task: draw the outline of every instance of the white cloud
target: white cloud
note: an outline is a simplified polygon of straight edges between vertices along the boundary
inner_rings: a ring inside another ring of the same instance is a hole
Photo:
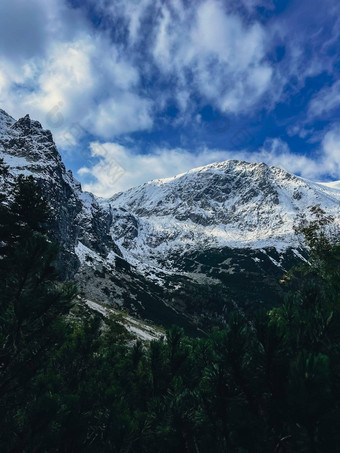
[[[323,160],[323,166],[328,173],[334,178],[339,179],[340,177],[340,124],[334,126],[325,136],[322,142],[322,148],[324,153]]]
[[[320,171],[320,167],[317,161],[309,156],[293,153],[285,142],[278,138],[273,138],[271,139],[267,139],[262,147],[256,152],[247,155],[248,160],[259,162],[265,162],[267,165],[276,166],[292,173],[297,174],[310,179],[321,176]]]
[[[176,101],[180,111],[172,125],[198,118],[196,109],[207,103],[222,111],[236,114],[249,112],[265,98],[268,109],[283,96],[283,87],[293,75],[297,75],[297,89],[301,88],[306,77],[314,75],[325,69],[331,71],[334,55],[328,58],[325,46],[335,46],[339,24],[331,30],[331,37],[327,42],[319,37],[308,12],[310,5],[305,2],[293,11],[289,6],[283,15],[268,21],[265,27],[257,21],[256,7],[273,8],[273,0],[165,0],[88,0],[104,20],[101,27],[96,27],[88,20],[84,8],[72,8],[66,0],[30,0],[0,0],[0,100],[3,108],[16,117],[29,113],[54,132],[57,143],[62,146],[74,146],[78,136],[70,134],[70,127],[77,124],[79,134],[90,133],[102,141],[113,142],[107,154],[96,154],[102,161],[87,172],[99,177],[98,192],[110,192],[110,178],[103,179],[103,172],[112,166],[110,151],[121,159],[127,171],[118,184],[122,189],[150,178],[168,176],[216,160],[238,157],[250,160],[263,160],[312,177],[320,173],[320,163],[333,174],[337,173],[336,152],[337,135],[333,129],[324,139],[316,165],[313,159],[291,153],[280,140],[269,140],[263,149],[253,152],[233,152],[203,149],[191,155],[189,151],[164,149],[142,154],[137,150],[122,148],[115,144],[118,135],[151,129],[158,111],[167,106],[167,100]],[[310,113],[317,116],[335,109],[340,101],[340,82],[336,82],[331,88],[322,90],[310,103]],[[287,51],[281,63],[269,62],[272,49],[280,43]],[[308,134],[309,128],[301,130],[291,127],[289,133]],[[336,7],[319,14],[336,16]],[[307,59],[305,49],[309,41],[313,50]],[[300,27],[302,18],[306,18],[307,28]],[[198,94],[200,106],[195,103]],[[309,35],[305,30],[315,30]]]
[[[25,54],[22,50],[23,58],[14,58],[11,52],[5,52],[0,42],[0,53],[3,57],[0,61],[0,98],[3,108],[17,118],[28,113],[53,131],[57,144],[64,146],[65,142],[64,137],[72,124],[78,123],[83,131],[105,138],[110,138],[123,133],[146,129],[152,127],[151,100],[139,93],[140,74],[138,69],[121,50],[109,38],[104,32],[96,31],[86,20],[79,9],[71,9],[63,2],[50,1],[48,6],[41,0],[33,0],[32,8],[38,8],[40,12],[31,22],[29,15],[20,37],[30,33],[32,27],[36,28],[41,46],[33,46]],[[5,6],[9,16],[0,35],[7,30],[23,26],[16,18],[17,8],[24,0],[6,1],[0,4],[0,12]]]
[[[156,149],[148,153],[142,153],[135,149],[125,147],[116,143],[91,143],[92,155],[100,158],[99,162],[92,167],[84,167],[79,171],[79,175],[84,182],[89,174],[94,178],[95,182],[84,184],[84,189],[103,197],[109,197],[114,193],[126,190],[131,187],[142,184],[153,179],[171,177],[189,170],[198,167],[214,162],[234,159],[252,162],[264,162],[271,166],[276,166],[303,177],[314,180],[320,180],[328,177],[340,178],[340,125],[336,125],[325,135],[318,153],[314,157],[293,153],[287,144],[278,138],[268,139],[262,147],[255,151],[244,150],[236,151],[203,148],[193,152],[181,148],[171,149]]]
[[[64,139],[69,135],[69,128],[76,122],[83,131],[105,140],[114,140],[117,135],[151,129],[158,111],[165,107],[169,97],[175,99],[180,110],[174,123],[190,121],[192,113],[192,93],[198,91],[202,97],[224,111],[241,112],[251,108],[263,95],[271,82],[272,70],[268,64],[263,62],[265,54],[265,32],[259,24],[245,25],[239,16],[223,9],[222,3],[216,0],[201,1],[191,7],[185,7],[183,0],[171,0],[165,3],[159,1],[141,0],[118,1],[113,3],[102,0],[99,4],[104,18],[111,13],[112,19],[118,16],[119,26],[128,25],[128,47],[112,41],[103,29],[96,30],[87,20],[81,9],[71,9],[65,1],[49,0],[48,5],[42,0],[32,0],[32,11],[39,10],[39,14],[29,15],[22,36],[30,35],[33,25],[40,45],[29,47],[16,58],[0,44],[3,57],[0,61],[0,98],[3,107],[16,118],[28,113],[52,131],[58,145],[62,147],[73,145],[75,140]],[[3,24],[3,31],[22,26],[16,19],[16,7],[24,4],[23,0],[4,0],[9,20]],[[145,88],[141,77],[157,77],[156,85]],[[152,11],[155,15],[155,24],[146,25],[145,21]],[[144,40],[144,61],[140,59],[139,40]],[[159,68],[155,74],[153,64]],[[165,88],[160,90],[158,82]]]
[[[92,156],[100,156],[101,160],[91,168],[86,167],[79,170],[79,174],[81,177],[91,174],[98,182],[88,184],[84,184],[84,189],[92,192],[99,196],[108,197],[115,193],[143,183],[149,180],[173,176],[198,166],[204,165],[217,160],[225,160],[229,154],[224,152],[205,149],[197,153],[193,153],[182,149],[158,149],[151,153],[141,154],[132,149],[127,148],[115,143],[91,143]]]
[[[92,4],[99,11],[102,16],[106,17],[108,16],[115,20],[117,20],[121,23],[126,24],[127,28],[130,45],[134,45],[140,39],[141,33],[141,28],[149,7],[153,4],[156,10],[159,0],[115,0],[114,2],[110,0],[92,0]]]
[[[314,119],[315,117],[319,117],[329,113],[335,109],[340,107],[340,82],[338,79],[333,85],[325,87],[316,94],[312,99],[309,104],[308,109],[308,115],[309,119]]]
[[[286,24],[298,22],[303,15],[309,20],[305,7],[297,8],[295,16],[289,7],[283,21],[271,20],[265,27],[256,20],[256,7],[273,8],[273,0],[231,0],[227,3],[220,0],[114,0],[88,0],[103,20],[103,26],[97,28],[87,19],[86,8],[72,8],[66,0],[32,0],[28,3],[24,0],[1,0],[0,7],[0,98],[4,108],[17,117],[29,113],[55,132],[58,143],[62,144],[62,133],[52,124],[46,124],[46,115],[62,102],[62,112],[65,127],[77,121],[86,130],[102,139],[114,140],[116,135],[149,129],[153,124],[157,112],[166,106],[168,100],[176,101],[180,111],[177,120],[187,121],[192,116],[195,94],[204,102],[211,103],[215,108],[232,113],[247,113],[265,98],[268,109],[283,96],[283,88],[292,75],[297,75],[300,88],[306,75],[315,75],[325,67],[315,51],[308,61],[303,51],[307,41],[297,25],[293,30]],[[270,63],[268,57],[274,45],[285,43],[287,56],[281,64]],[[308,36],[316,50],[320,47],[317,34]],[[329,109],[335,101],[331,92],[326,100]],[[330,70],[332,60],[328,59],[326,67]],[[105,29],[106,24],[111,24],[111,30]],[[325,45],[335,45],[330,39]],[[320,103],[316,96],[314,103]]]
[[[245,7],[249,12],[253,11],[257,7],[264,7],[270,10],[273,9],[273,0],[237,0],[237,2],[243,4]]]
[[[252,153],[248,155],[248,159],[256,161],[262,161],[270,165],[277,166],[295,174],[298,174],[308,179],[317,180],[329,179],[331,177],[336,179],[340,179],[340,124],[334,124],[332,128],[325,134],[317,151],[312,155],[304,155],[291,152],[287,144],[281,140],[276,138],[267,140],[263,148],[258,152]]]
[[[123,133],[127,133],[151,128],[153,123],[151,110],[152,104],[149,100],[140,98],[139,96],[128,92],[121,93],[105,102],[101,103],[98,109],[98,113],[95,119],[93,126],[94,131],[100,136],[104,138],[108,138]],[[92,129],[91,125],[88,126]]]
[[[229,111],[235,113],[243,112],[255,105],[270,86],[272,75],[272,68],[264,60],[266,49],[266,36],[264,30],[259,24],[245,25],[240,17],[225,10],[221,2],[217,1],[206,1],[198,3],[196,8],[182,10],[180,15],[176,14],[178,8],[173,8],[173,2],[166,3],[162,6],[155,31],[155,42],[153,50],[153,58],[163,74],[170,74],[178,80],[179,86],[184,86],[189,84],[208,100],[224,111]]]
[[[4,73],[0,70],[0,101],[3,105],[4,103],[4,102],[1,96],[7,88],[8,81]]]

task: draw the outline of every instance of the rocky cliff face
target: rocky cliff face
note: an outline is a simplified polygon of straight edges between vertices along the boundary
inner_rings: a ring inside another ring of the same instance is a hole
[[[80,184],[74,178],[71,172],[66,170],[52,137],[51,132],[43,129],[39,122],[31,120],[28,115],[16,121],[4,112],[0,110],[0,154],[10,169],[10,173],[2,190],[10,192],[10,188],[17,174],[33,175],[43,190],[44,194],[49,201],[53,212],[53,219],[50,225],[52,236],[60,243],[62,250],[60,267],[64,274],[65,278],[70,278],[77,272],[80,262],[75,252],[75,247],[79,241],[99,252],[104,254],[113,251],[120,255],[120,253],[109,232],[112,221],[111,215],[108,211],[101,208],[92,194],[82,192]]]
[[[94,195],[82,191],[81,186],[65,168],[50,132],[43,129],[39,122],[31,120],[28,115],[16,121],[0,109],[0,155],[10,167],[9,177],[4,181],[1,190],[11,196],[11,187],[17,175],[21,173],[34,176],[49,201],[54,214],[50,228],[52,235],[63,246],[59,264],[66,278],[74,278],[84,296],[100,302],[127,309],[136,315],[166,326],[176,323],[194,332],[195,325],[204,326],[207,319],[211,323],[222,322],[231,306],[250,310],[262,303],[269,307],[280,301],[281,291],[278,280],[287,269],[304,259],[305,252],[293,230],[303,216],[309,217],[310,207],[319,205],[339,223],[340,190],[334,185],[323,185],[304,180],[277,168],[239,161],[230,161],[208,165],[171,178],[153,181],[114,196],[108,200],[98,200]]]
[[[110,209],[112,214],[111,234],[127,258],[148,260],[150,264],[161,266],[168,264],[173,270],[174,262],[168,258],[175,254],[188,253],[219,248],[261,249],[274,248],[278,251],[283,252],[290,248],[300,248],[299,238],[294,234],[294,226],[298,224],[302,215],[310,216],[310,207],[319,205],[339,223],[339,212],[340,191],[330,187],[305,180],[278,168],[265,165],[238,161],[227,161],[192,170],[184,174],[171,178],[153,181],[114,196],[109,200],[102,202],[102,206]]]
[[[188,318],[181,315],[164,303],[164,294],[162,289],[150,281],[123,258],[120,250],[111,235],[112,215],[110,210],[99,204],[95,196],[82,190],[70,171],[66,171],[50,131],[44,130],[39,122],[31,120],[28,115],[16,121],[5,112],[0,109],[0,156],[9,167],[9,175],[1,181],[0,191],[11,197],[12,187],[18,174],[32,175],[40,186],[52,209],[53,219],[49,227],[52,236],[61,246],[61,253],[57,264],[64,278],[75,280],[82,295],[129,311],[135,315],[169,327],[172,324],[182,325],[188,332],[197,330]]]

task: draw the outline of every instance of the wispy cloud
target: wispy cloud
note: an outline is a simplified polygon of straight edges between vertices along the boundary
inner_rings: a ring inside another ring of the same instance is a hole
[[[150,129],[156,116],[169,99],[174,99],[182,112],[189,108],[191,96],[198,96],[223,111],[242,112],[253,107],[270,88],[273,70],[265,58],[267,45],[265,29],[258,23],[247,24],[236,12],[228,11],[219,0],[200,1],[188,7],[180,0],[170,0],[166,2],[144,0],[137,3],[133,0],[112,2],[101,1],[93,5],[115,30],[121,30],[117,39],[108,28],[95,28],[81,8],[75,9],[63,0],[55,1],[31,0],[29,9],[23,0],[4,0],[0,6],[0,37],[4,37],[0,43],[0,77],[1,83],[0,100],[15,117],[29,112],[44,124],[49,111],[62,103],[61,113],[68,124],[77,121],[89,132],[105,139],[121,134]],[[248,8],[253,2],[244,1]],[[53,130],[56,126],[47,124]]]
[[[133,64],[108,37],[106,34],[94,29],[80,10],[74,10],[62,2],[58,4],[52,0],[46,9],[46,2],[39,0],[33,0],[29,15],[25,20],[18,12],[18,3],[26,3],[19,0],[12,2],[5,0],[0,4],[0,16],[6,18],[0,33],[20,28],[22,18],[25,28],[17,35],[28,42],[26,46],[19,46],[23,58],[17,58],[15,43],[7,46],[6,39],[0,43],[0,54],[2,58],[0,65],[0,99],[3,105],[9,112],[18,117],[28,112],[55,132],[58,141],[58,132],[75,122],[80,123],[83,129],[92,134],[105,138],[128,132],[146,129],[152,127],[151,99],[139,92],[140,73]],[[62,125],[49,120],[49,116],[56,108],[63,119]],[[39,46],[32,42],[30,32],[34,28],[33,40],[39,41]],[[36,8],[39,14],[33,14]],[[72,17],[73,23],[69,24]],[[8,14],[3,16],[1,12]],[[58,32],[55,37],[56,28]]]
[[[306,178],[316,180],[322,180],[332,177],[340,179],[340,125],[337,125],[326,134],[318,151],[315,156],[302,155],[292,152],[287,144],[278,138],[267,139],[264,146],[255,151],[243,150],[224,150],[203,148],[194,152],[179,148],[175,149],[156,149],[149,153],[144,154],[133,148],[128,148],[116,143],[91,143],[91,149],[93,155],[100,159],[93,167],[84,167],[79,170],[79,174],[90,176],[96,181],[84,185],[84,189],[103,197],[109,197],[114,193],[122,191],[150,180],[169,177],[182,173],[191,169],[215,162],[233,159],[255,162],[264,162],[271,166],[276,166]]]
[[[327,86],[320,90],[317,94],[313,96],[309,104],[308,111],[308,117],[309,121],[310,121],[318,117],[324,116],[330,113],[334,110],[340,107],[340,79],[330,86]]]
[[[270,85],[272,73],[272,69],[265,59],[266,40],[263,28],[257,23],[246,25],[240,16],[227,11],[219,1],[200,2],[197,8],[178,11],[178,8],[170,8],[177,2],[170,2],[162,6],[154,32],[155,40],[152,53],[155,63],[163,74],[177,78],[179,87],[183,86],[189,86],[200,95],[223,111],[237,113],[251,108],[267,90]]]
[[[152,177],[163,177],[214,161],[240,157],[249,160],[262,160],[311,177],[323,174],[337,175],[336,153],[332,152],[337,142],[337,119],[335,114],[340,104],[340,85],[338,81],[337,65],[340,55],[338,44],[340,33],[340,5],[331,0],[325,0],[322,8],[317,0],[294,0],[283,4],[270,0],[124,0],[89,0],[74,3],[70,0],[1,0],[0,5],[0,101],[3,108],[16,117],[29,113],[53,131],[58,145],[78,152],[77,168],[82,167],[81,178],[91,175],[99,181],[94,188],[98,193],[110,193],[110,177],[103,175],[110,166],[110,152],[126,171],[116,187],[124,188]],[[189,143],[196,131],[206,105],[216,114],[242,122],[242,128],[253,121],[257,112],[265,112],[274,124],[255,126],[263,129],[259,146],[251,151],[220,150],[220,141]],[[108,154],[96,153],[92,144],[93,163],[84,164],[77,145],[85,137],[86,142],[108,142]],[[299,137],[313,146],[309,149],[293,149],[292,142]],[[129,143],[139,139],[138,147],[123,147],[117,143]],[[184,141],[183,134],[191,125],[191,132]],[[69,129],[75,125],[79,133],[72,135]],[[274,127],[278,128],[277,136],[270,139]],[[310,80],[319,81],[310,87]],[[323,126],[314,125],[322,119]],[[288,117],[295,119],[287,125]]]

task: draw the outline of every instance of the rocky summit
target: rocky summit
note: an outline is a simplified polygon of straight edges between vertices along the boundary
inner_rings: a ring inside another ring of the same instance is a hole
[[[294,231],[301,222],[313,218],[311,207],[319,206],[339,224],[340,191],[335,184],[320,184],[303,179],[281,169],[261,164],[233,160],[211,164],[170,178],[152,181],[118,194],[109,199],[100,199],[90,193],[82,191],[80,183],[65,168],[50,131],[44,130],[39,122],[33,120],[27,115],[17,121],[0,109],[0,156],[9,167],[9,174],[1,180],[1,192],[10,197],[13,183],[19,174],[32,175],[40,186],[54,213],[49,226],[52,237],[60,243],[61,249],[58,265],[65,279],[74,279],[84,297],[117,308],[124,308],[136,316],[167,327],[173,324],[181,325],[190,333],[197,334],[208,325],[222,323],[230,307],[237,307],[244,312],[260,305],[272,306],[273,300],[280,301],[281,289],[278,281],[286,270],[305,259],[306,253],[299,237]]]

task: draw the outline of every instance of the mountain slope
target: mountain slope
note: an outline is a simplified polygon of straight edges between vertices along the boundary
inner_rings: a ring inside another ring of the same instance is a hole
[[[135,315],[168,327],[172,324],[182,325],[188,332],[195,332],[188,318],[178,313],[163,302],[164,298],[163,290],[151,283],[125,260],[110,234],[112,219],[110,212],[99,205],[94,195],[82,191],[79,183],[74,178],[71,172],[66,170],[53,140],[51,132],[43,129],[39,122],[31,120],[28,115],[16,121],[5,112],[0,109],[0,156],[9,167],[9,175],[0,179],[0,192],[5,193],[10,199],[15,178],[20,174],[32,175],[40,186],[52,209],[52,220],[48,226],[52,237],[62,246],[58,266],[64,278],[75,279],[82,294],[116,307],[130,310]]]
[[[112,214],[111,234],[128,259],[148,260],[150,264],[167,266],[173,269],[173,260],[168,258],[174,254],[228,247],[259,249],[271,247],[283,252],[292,247],[300,247],[299,241],[293,229],[300,222],[302,213],[308,215],[310,206],[319,205],[339,222],[339,211],[340,191],[324,185],[314,183],[295,176],[283,170],[265,165],[238,161],[228,161],[213,164],[193,170],[173,178],[152,181],[141,186],[116,195],[107,201],[102,201],[102,206],[109,206]]]
[[[101,252],[105,253],[110,250],[120,253],[109,234],[110,219],[107,212],[100,208],[94,196],[90,194],[82,192],[80,184],[73,177],[72,173],[66,170],[53,140],[51,132],[43,129],[40,123],[36,121],[32,121],[28,115],[16,121],[4,112],[0,110],[0,155],[8,166],[10,170],[9,177],[3,183],[3,190],[10,194],[13,182],[18,174],[33,175],[36,180],[41,187],[51,206],[53,214],[53,218],[49,227],[54,238],[61,244],[63,260],[61,267],[66,277],[72,277],[79,267],[79,261],[73,249],[79,240]]]
[[[320,205],[326,213],[334,218],[334,224],[339,226],[339,213],[340,191],[328,184],[319,184],[300,178],[281,169],[265,165],[240,161],[226,161],[198,168],[172,178],[152,181],[114,196],[109,200],[102,200],[101,205],[112,213],[111,235],[122,251],[124,258],[150,278],[167,288],[168,292],[174,295],[172,303],[178,309],[190,313],[196,318],[210,306],[210,311],[221,317],[230,303],[248,311],[263,303],[268,307],[280,302],[282,295],[279,280],[284,272],[305,259],[306,255],[300,237],[293,231],[300,223],[313,218],[311,207]],[[208,287],[211,291],[202,291],[202,287]]]
[[[0,155],[10,167],[10,176],[2,181],[1,191],[11,196],[11,188],[18,174],[32,175],[41,186],[53,209],[53,220],[50,225],[51,234],[63,246],[59,266],[64,272],[64,278],[75,278],[84,297],[128,310],[135,315],[163,325],[179,324],[192,333],[196,333],[196,327],[222,322],[231,307],[250,312],[262,303],[269,307],[281,302],[282,290],[278,282],[284,272],[305,258],[306,252],[294,232],[294,227],[311,218],[310,207],[318,205],[339,224],[340,191],[335,184],[317,184],[298,177],[278,168],[235,160],[211,164],[171,178],[152,181],[104,200],[82,191],[80,185],[65,168],[50,132],[43,129],[40,123],[31,120],[28,115],[16,121],[0,109]]]

